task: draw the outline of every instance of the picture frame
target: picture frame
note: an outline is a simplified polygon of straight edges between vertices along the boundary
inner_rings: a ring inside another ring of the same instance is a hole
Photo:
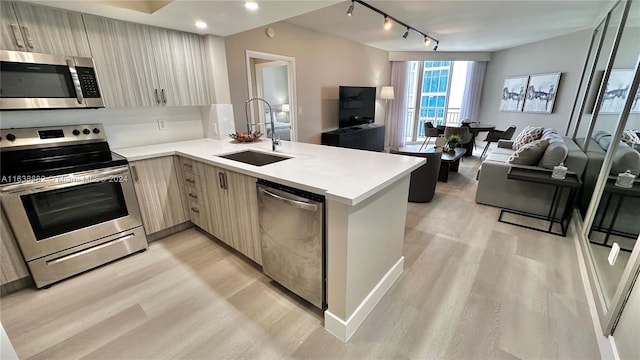
[[[529,79],[529,75],[523,75],[521,76],[513,76],[505,78],[502,91],[499,110],[505,112],[522,112],[526,93],[527,86]]]
[[[560,80],[562,72],[558,72],[556,73],[549,73],[530,75],[525,98],[524,103],[523,111],[530,113],[552,113],[554,106]]]
[[[622,112],[625,103],[627,99],[627,93],[633,79],[634,71],[633,69],[612,69],[607,83],[599,113],[602,114],[618,114]],[[630,112],[635,113],[640,112],[640,89],[636,94]]]

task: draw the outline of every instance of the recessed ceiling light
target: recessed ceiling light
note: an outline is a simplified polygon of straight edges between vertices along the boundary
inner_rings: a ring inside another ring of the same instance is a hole
[[[245,4],[245,8],[253,11],[258,9],[259,8],[258,4],[254,1],[246,1]]]
[[[207,23],[206,23],[203,21],[196,21],[195,24],[196,27],[200,29],[204,29],[207,28]]]

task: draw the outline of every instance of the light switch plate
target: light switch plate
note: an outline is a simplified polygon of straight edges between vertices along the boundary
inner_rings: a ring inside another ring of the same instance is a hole
[[[620,245],[619,247],[618,243],[614,243],[609,254],[608,259],[609,264],[612,266],[614,265],[616,261],[620,250]]]
[[[159,130],[166,130],[166,121],[163,119],[158,119],[157,121]]]
[[[211,123],[211,131],[213,135],[218,135],[218,128],[217,123]]]

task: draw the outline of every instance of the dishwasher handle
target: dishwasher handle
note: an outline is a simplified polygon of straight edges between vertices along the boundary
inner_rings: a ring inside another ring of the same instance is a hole
[[[272,197],[304,210],[315,211],[317,211],[318,207],[317,205],[299,201],[292,200],[275,194],[266,190],[262,188],[257,189],[264,194]]]

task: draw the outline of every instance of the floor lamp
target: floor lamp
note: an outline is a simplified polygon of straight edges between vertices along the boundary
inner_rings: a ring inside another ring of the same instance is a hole
[[[389,102],[389,100],[391,100],[395,99],[393,86],[382,86],[380,94],[380,98],[385,100],[386,101],[386,105],[387,123],[390,123]]]

